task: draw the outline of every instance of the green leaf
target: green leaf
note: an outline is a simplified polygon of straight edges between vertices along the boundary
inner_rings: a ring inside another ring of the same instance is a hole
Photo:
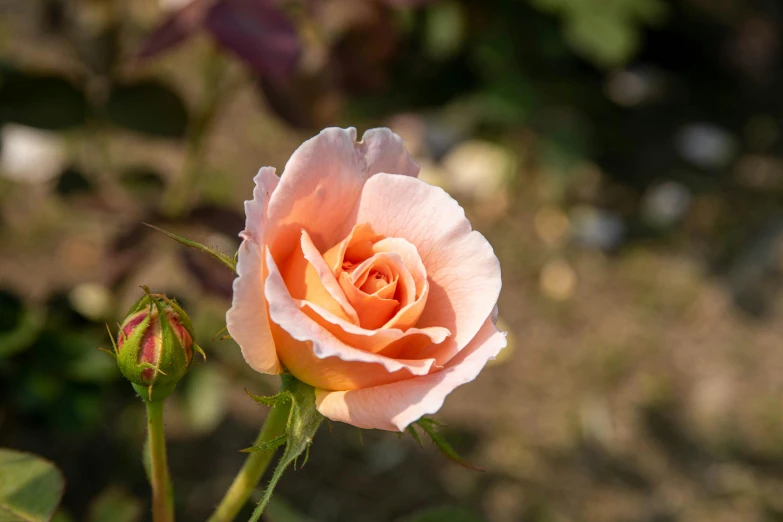
[[[160,137],[173,138],[183,138],[187,132],[189,121],[187,108],[177,93],[167,86],[154,80],[146,80],[135,83],[117,86],[111,93],[106,109],[109,120],[115,125],[141,133]]]
[[[410,517],[404,519],[404,522],[482,522],[485,520],[473,511],[453,506],[445,506],[441,507],[426,509]]]
[[[86,122],[88,110],[85,94],[67,80],[58,76],[33,74],[11,68],[1,68],[0,73],[0,123],[11,122],[47,130],[61,130],[81,125]]]
[[[654,26],[663,20],[667,12],[667,4],[658,0],[614,0],[610,2],[605,0],[529,0],[532,5],[538,9],[558,14],[563,19],[566,39],[573,50],[600,67],[609,68],[620,66],[629,61],[637,52],[645,26]]]
[[[283,376],[284,392],[289,394],[292,403],[285,434],[285,449],[280,459],[264,494],[249,522],[257,522],[269,503],[274,489],[288,466],[295,462],[302,453],[307,453],[315,435],[324,418],[316,409],[315,398],[315,389],[311,386],[295,379],[291,376]]]
[[[124,490],[116,487],[109,487],[103,491],[91,501],[88,512],[88,522],[140,522],[143,512],[143,504],[139,499],[134,497]]]
[[[314,522],[310,518],[299,512],[295,509],[287,502],[277,497],[270,501],[269,505],[266,512],[265,519],[269,522]]]
[[[236,273],[236,257],[232,258],[217,250],[188,239],[181,237],[150,224],[144,223],[147,226],[165,234],[182,245],[196,249],[208,254]]]
[[[0,359],[11,356],[30,347],[38,337],[45,324],[45,312],[36,308],[27,306],[14,295],[7,292],[0,292]]]
[[[580,53],[598,65],[607,68],[620,66],[627,62],[636,52],[639,46],[641,35],[639,30],[633,23],[623,19],[598,14],[594,16],[582,16],[571,20],[566,29],[566,36],[571,46]]]
[[[63,494],[64,480],[58,469],[50,462],[31,454],[7,449],[0,449],[0,521],[5,522],[43,522],[51,519]]]
[[[162,175],[151,167],[141,166],[137,166],[124,171],[120,176],[120,182],[127,191],[140,201],[148,203],[158,201],[161,197],[166,184]]]
[[[459,3],[452,1],[435,3],[425,11],[426,17],[425,48],[428,55],[434,58],[443,60],[456,54],[463,42],[465,30],[465,14]]]
[[[430,437],[433,442],[447,458],[464,467],[477,471],[484,471],[464,460],[448,442],[443,435],[438,432],[438,427],[444,426],[433,419],[425,418],[420,418],[415,424],[419,426]]]
[[[88,193],[93,190],[93,183],[80,171],[73,167],[68,167],[60,174],[54,191],[61,196],[70,196]]]
[[[75,522],[73,518],[64,510],[60,509],[54,515],[50,522]]]

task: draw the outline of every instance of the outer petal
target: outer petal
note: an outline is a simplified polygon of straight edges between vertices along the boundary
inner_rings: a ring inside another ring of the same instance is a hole
[[[419,171],[419,167],[407,152],[401,137],[387,128],[375,128],[365,132],[360,145],[363,150],[370,175],[381,172],[399,174],[416,177]]]
[[[367,223],[378,233],[388,237],[401,237],[415,245],[426,270],[429,282],[429,292],[426,305],[416,325],[419,328],[434,326],[446,327],[453,336],[431,354],[422,354],[423,358],[435,356],[438,364],[444,364],[475,337],[485,318],[489,316],[497,300],[501,287],[500,264],[491,246],[481,234],[472,230],[462,208],[444,190],[429,185],[415,178],[382,173],[367,180],[354,213],[354,223]],[[347,232],[352,223],[346,223],[343,233]]]
[[[226,314],[227,328],[231,336],[239,345],[248,364],[258,372],[272,374],[280,373],[282,369],[276,353],[274,342],[268,319],[266,301],[264,295],[264,242],[267,208],[269,200],[279,181],[274,168],[266,167],[261,169],[255,178],[254,199],[245,203],[246,219],[246,228],[241,234],[243,241],[239,249],[237,264],[238,275],[233,284],[233,297],[232,306]]]
[[[279,186],[269,204],[269,220],[270,224],[268,244],[275,259],[279,262],[283,261],[299,239],[300,230],[304,227],[308,231],[316,247],[322,252],[342,239],[346,234],[341,232],[342,226],[349,216],[366,180],[377,172],[389,172],[414,176],[418,173],[418,167],[404,149],[401,138],[387,129],[374,129],[366,132],[362,142],[356,143],[356,129],[329,128],[300,146],[293,154],[287,164]]]
[[[402,380],[417,375],[425,375],[431,371],[435,361],[431,359],[412,360],[394,359],[362,350],[346,344],[304,313],[301,307],[302,302],[293,299],[287,289],[271,253],[267,250],[266,259],[268,273],[264,289],[269,306],[269,314],[278,355],[291,373],[299,379],[318,388],[333,389],[354,389]]]
[[[354,425],[360,428],[404,431],[408,425],[425,415],[437,412],[442,406],[446,396],[459,386],[475,379],[489,359],[493,359],[506,344],[505,334],[497,330],[491,318],[486,319],[475,338],[439,372],[390,384],[349,391],[336,391],[316,390],[316,404],[319,411],[329,419]]]

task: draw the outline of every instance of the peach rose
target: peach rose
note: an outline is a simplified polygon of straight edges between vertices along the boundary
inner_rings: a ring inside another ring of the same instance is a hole
[[[246,229],[242,232],[232,306],[227,315],[227,328],[250,366],[260,373],[277,374],[286,369],[300,380],[315,387],[317,408],[325,417],[365,428],[403,431],[411,423],[440,409],[446,396],[458,386],[474,379],[488,360],[494,358],[507,342],[495,326],[495,306],[501,287],[500,265],[488,241],[471,226],[459,204],[441,189],[417,180],[418,166],[407,153],[400,137],[386,129],[369,129],[358,143],[355,129],[328,128],[299,147],[290,158],[280,179],[269,166],[261,169],[255,179],[254,199],[245,203]]]

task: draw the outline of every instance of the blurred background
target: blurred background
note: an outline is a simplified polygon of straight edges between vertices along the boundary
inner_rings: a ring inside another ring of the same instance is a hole
[[[389,127],[403,136],[426,181],[444,187],[462,203],[473,223],[493,243],[504,270],[500,321],[510,332],[510,347],[472,384],[455,391],[437,416],[455,447],[484,473],[448,462],[431,444],[422,449],[410,438],[336,425],[319,433],[306,467],[286,473],[266,520],[273,522],[542,522],[783,521],[783,308],[783,84],[781,48],[783,4],[769,0],[0,0],[0,445],[38,453],[58,463],[68,483],[57,522],[139,522],[147,519],[149,494],[140,459],[144,430],[144,408],[101,347],[110,346],[105,324],[115,325],[145,285],[177,297],[190,312],[209,362],[197,363],[168,404],[167,431],[180,520],[204,520],[223,494],[267,412],[243,393],[271,394],[279,381],[250,371],[232,341],[217,341],[230,300],[232,274],[207,256],[187,250],[141,224],[148,222],[228,252],[235,252],[254,173],[263,165],[282,167],[297,145],[326,126]]]

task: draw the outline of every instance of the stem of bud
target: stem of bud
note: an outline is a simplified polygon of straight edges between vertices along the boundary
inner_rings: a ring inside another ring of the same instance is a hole
[[[172,497],[169,493],[170,482],[167,463],[163,418],[163,410],[164,400],[152,401],[144,400],[147,410],[148,432],[148,443],[150,459],[150,474],[153,497],[152,513],[154,522],[174,522],[174,515]]]

